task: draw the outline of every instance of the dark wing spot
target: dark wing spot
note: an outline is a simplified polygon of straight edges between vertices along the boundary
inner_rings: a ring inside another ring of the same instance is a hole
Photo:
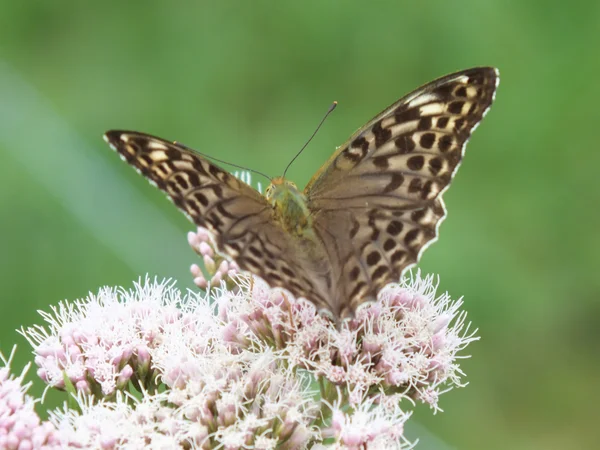
[[[194,158],[191,160],[192,166],[194,169],[195,170],[204,176],[207,175],[205,168],[200,161],[195,158]]]
[[[443,207],[440,202],[435,202],[432,207],[432,209],[436,216],[441,217],[445,216],[445,212]]]
[[[405,135],[402,135],[395,140],[395,144],[400,154],[406,154],[411,152],[415,149],[416,145],[414,141],[409,137]]]
[[[433,133],[425,133],[421,136],[420,141],[420,145],[425,149],[431,149],[435,141],[435,134]]]
[[[246,266],[246,267],[250,266],[254,268],[254,270],[257,270],[261,268],[261,266],[257,261],[252,258],[248,256],[245,256],[242,260],[241,258],[239,262],[243,262]]]
[[[451,93],[452,87],[450,84],[445,84],[447,85],[442,85],[438,87],[435,89],[435,93],[439,95],[441,97],[446,97]]]
[[[200,181],[199,177],[196,173],[192,172],[189,172],[187,173],[189,182],[192,187],[196,187],[200,186]]]
[[[238,253],[241,251],[241,247],[239,243],[233,242],[228,242],[227,246],[230,247],[233,252]]]
[[[407,165],[409,169],[416,171],[420,170],[423,167],[425,159],[422,155],[417,155],[409,158],[407,162]]]
[[[419,178],[415,178],[411,180],[411,181],[408,189],[409,193],[413,193],[421,191],[422,187],[422,180]]]
[[[368,142],[364,136],[361,136],[356,139],[351,143],[351,147],[354,148],[359,148],[363,150],[363,155],[367,150],[369,145]]]
[[[207,221],[212,224],[212,225],[219,233],[223,232],[221,228],[225,225],[224,224],[220,217],[215,213],[211,213],[207,218]]]
[[[291,269],[286,266],[282,266],[281,269],[282,272],[287,276],[291,278],[295,278],[296,276],[296,275]]]
[[[209,202],[206,196],[199,192],[194,192],[196,193],[192,194],[193,198],[195,198],[201,205],[205,207],[208,206]]]
[[[424,184],[422,189],[421,194],[422,199],[428,199],[430,194],[431,194],[433,185],[433,181],[431,179]]]
[[[147,166],[151,166],[154,162],[153,158],[150,155],[146,154],[140,154],[138,158],[146,163]]]
[[[390,259],[393,264],[394,264],[404,259],[406,254],[406,252],[402,250],[397,250],[392,254]]]
[[[169,188],[169,190],[173,191],[176,195],[181,195],[185,192],[184,191],[180,185],[176,180],[172,180],[174,181],[169,181],[167,184]]]
[[[390,183],[385,187],[383,193],[388,193],[394,191],[403,184],[404,180],[404,176],[402,174],[398,173],[394,173],[392,176]]]
[[[383,247],[383,249],[387,252],[391,250],[396,246],[396,242],[392,239],[388,239],[384,242]]]
[[[441,117],[437,119],[437,127],[441,129],[443,129],[447,126],[449,119],[448,117]]]
[[[189,186],[188,182],[184,176],[183,176],[180,172],[173,177],[176,182],[184,189],[182,190],[188,190],[190,186]]]
[[[475,72],[469,76],[467,83],[470,84],[482,84],[484,80],[484,73],[482,72]]]
[[[400,234],[402,232],[403,228],[403,223],[398,221],[391,221],[388,225],[386,229],[387,233],[391,235],[392,236],[396,236]]]
[[[360,271],[359,267],[354,267],[349,273],[349,277],[351,281],[355,281],[357,280],[360,273]]]
[[[368,265],[373,266],[377,264],[381,259],[381,254],[377,251],[373,251],[367,256],[366,261]]]
[[[267,275],[268,281],[271,283],[276,282],[274,283],[281,284],[283,283],[283,280],[280,275],[275,272],[269,272]]]
[[[217,211],[221,216],[231,219],[236,219],[236,216],[233,215],[227,211],[223,205],[219,203],[216,207]]]
[[[211,164],[210,166],[209,164],[209,171],[211,175],[220,180],[223,172],[221,169],[216,166]]]
[[[416,228],[407,232],[404,238],[405,243],[408,245],[409,245],[418,237],[419,233],[419,229],[416,229]]]
[[[440,138],[438,145],[440,151],[442,152],[446,152],[452,146],[453,140],[452,135],[445,135]]]
[[[387,267],[383,265],[381,265],[373,272],[372,277],[373,280],[376,280],[384,276],[389,271]]]
[[[418,130],[428,130],[431,128],[432,124],[432,118],[430,117],[424,117],[420,119],[418,125]]]
[[[173,147],[167,147],[164,151],[167,159],[172,160],[179,160],[182,158],[182,154],[180,151]]]
[[[419,222],[425,215],[426,211],[425,209],[421,209],[413,212],[412,211],[411,218],[414,222]]]
[[[455,95],[458,97],[467,97],[467,91],[465,86],[461,86],[455,91]]]
[[[380,147],[382,145],[390,139],[392,134],[391,130],[382,128],[381,121],[372,126],[372,131],[375,137],[375,143],[376,147]]]
[[[395,115],[396,123],[408,122],[414,120],[419,119],[420,113],[418,108],[406,109],[402,110],[405,106],[404,105],[397,108],[394,114]]]
[[[366,285],[366,283],[362,282],[358,282],[355,287],[351,292],[349,296],[349,299],[351,299],[355,297]]]
[[[373,162],[374,166],[378,168],[383,170],[389,168],[389,164],[388,157],[386,156],[380,156],[373,158]]]
[[[380,232],[377,228],[372,228],[372,231],[370,239],[373,241],[376,241],[378,239]]]
[[[289,285],[291,289],[290,290],[294,292],[296,296],[303,296],[304,288],[304,287],[295,281],[293,280],[289,280]]]
[[[454,126],[455,124],[455,130],[459,131],[460,130],[463,128],[465,120],[463,119],[465,118],[461,118],[456,120]]]
[[[465,102],[463,101],[454,101],[449,104],[447,110],[452,114],[461,114],[462,110],[463,107]]]
[[[432,158],[429,162],[429,169],[431,174],[435,176],[439,173],[443,166],[443,163],[441,159],[442,158]],[[441,149],[441,141],[440,143],[440,151]]]
[[[376,226],[375,223],[376,218],[377,210],[373,209],[374,210],[369,211],[368,218],[368,224],[370,227],[374,227]]]
[[[198,216],[200,213],[200,209],[196,203],[196,202],[190,200],[186,202],[186,206],[188,209],[192,209]]]

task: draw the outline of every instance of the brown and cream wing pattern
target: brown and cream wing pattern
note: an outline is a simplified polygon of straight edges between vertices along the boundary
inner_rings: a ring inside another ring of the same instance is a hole
[[[105,133],[105,140],[126,161],[158,188],[166,193],[168,197],[194,224],[210,229],[219,251],[236,261],[240,268],[260,276],[271,286],[286,288],[296,296],[307,298],[324,307],[327,302],[313,277],[306,256],[289,234],[274,220],[272,207],[260,193],[237,178],[199,155],[182,146],[147,134],[129,131],[112,130]]]
[[[313,216],[315,228],[329,254],[334,276],[333,303],[342,316],[351,315],[362,302],[374,299],[381,287],[390,282],[397,281],[406,269],[417,262],[423,250],[437,238],[438,228],[446,213],[442,197],[463,158],[465,146],[472,132],[482,119],[493,101],[499,78],[496,69],[482,66],[448,75],[423,86],[390,106],[354,134],[330,159],[313,178],[304,191]]]

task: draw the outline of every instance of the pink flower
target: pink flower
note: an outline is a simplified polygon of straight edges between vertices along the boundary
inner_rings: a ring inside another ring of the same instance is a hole
[[[41,313],[49,328],[37,326],[21,331],[35,349],[35,360],[40,378],[51,386],[65,390],[64,375],[79,392],[91,392],[99,396],[109,396],[126,387],[130,380],[135,386],[141,383],[149,389],[158,374],[152,368],[151,354],[161,343],[171,328],[180,328],[189,322],[197,323],[197,315],[181,310],[181,296],[170,281],[158,282],[147,279],[144,284],[139,283],[134,290],[102,288],[98,294],[71,303],[63,302],[52,308],[53,314]],[[212,314],[209,306],[207,314]]]
[[[421,278],[418,272],[412,280],[389,285],[380,292],[377,303],[360,310],[357,317],[346,323],[339,330],[325,318],[319,316],[311,304],[303,300],[298,300],[278,289],[271,290],[260,279],[238,276],[239,289],[234,293],[217,289],[213,291],[222,318],[228,322],[225,329],[226,340],[236,347],[253,345],[256,338],[275,349],[284,350],[293,364],[322,376],[335,385],[343,385],[364,392],[375,389],[405,394],[436,407],[430,394],[425,398],[421,393],[432,389],[439,394],[442,386],[459,386],[462,373],[456,359],[457,353],[472,341],[477,340],[464,324],[466,316],[458,311],[462,301],[453,302],[447,294],[437,295],[432,276]]]
[[[215,252],[211,235],[206,229],[199,227],[196,232],[188,232],[188,243],[196,253],[202,257],[205,269],[210,279],[205,278],[205,275],[202,270],[197,264],[193,264],[190,268],[195,284],[200,288],[205,289],[209,286],[220,286],[221,282],[225,282],[229,288],[235,288],[234,278],[239,272],[239,268],[235,262],[226,259]]]
[[[123,445],[139,449],[150,444],[160,447],[288,449],[315,448],[322,444],[341,449],[405,448],[404,428],[417,399],[438,411],[440,395],[452,388],[463,386],[458,354],[476,338],[465,323],[467,315],[459,310],[461,302],[437,294],[433,276],[422,277],[418,271],[410,278],[381,290],[376,303],[360,309],[355,317],[337,327],[328,319],[319,315],[311,302],[295,298],[284,290],[269,288],[262,280],[243,273],[217,254],[206,231],[200,229],[189,237],[212,275],[207,292],[181,294],[170,281],[143,280],[131,290],[105,288],[81,301],[59,303],[50,313],[41,313],[47,327],[35,326],[22,331],[33,347],[39,375],[49,386],[77,393],[79,408],[51,412],[51,422],[62,445],[111,449]],[[130,392],[134,388],[138,392],[135,402]]]
[[[0,369],[0,449],[59,449],[57,432],[54,426],[49,422],[42,422],[34,409],[35,401],[27,392],[32,383],[24,384],[23,380],[30,365],[27,365],[19,376],[15,376],[10,373],[10,364],[15,351],[14,347],[8,360],[0,353],[0,359],[3,365]]]

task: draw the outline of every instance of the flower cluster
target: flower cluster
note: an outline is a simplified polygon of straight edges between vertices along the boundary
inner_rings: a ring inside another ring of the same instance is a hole
[[[48,450],[60,448],[56,428],[49,422],[42,422],[34,409],[35,401],[27,392],[32,384],[23,381],[29,365],[17,376],[11,375],[10,370],[11,361],[14,354],[14,347],[11,356],[7,359],[0,353],[0,359],[2,366],[0,370],[0,449],[39,449]]]
[[[218,254],[214,249],[211,236],[208,230],[199,227],[196,232],[188,232],[188,242],[191,247],[202,259],[206,272],[210,274],[210,278],[207,280],[202,270],[198,264],[192,264],[190,268],[193,278],[195,284],[202,289],[206,289],[210,286],[219,286],[223,280],[229,288],[232,289],[236,288],[235,278],[239,273],[239,268],[236,263],[225,258]]]
[[[437,295],[435,278],[418,274],[382,290],[376,303],[362,308],[353,319],[337,325],[318,314],[313,304],[303,299],[297,299],[282,289],[272,289],[256,277],[240,273],[235,265],[218,256],[205,229],[189,235],[189,242],[205,261],[206,277],[197,265],[191,268],[197,285],[210,287],[205,293],[181,293],[171,281],[143,280],[131,290],[105,288],[81,301],[63,302],[42,315],[47,325],[20,330],[33,347],[39,376],[50,387],[66,390],[77,399],[78,408],[53,411],[45,425],[46,441],[77,448],[167,448],[280,449],[323,448],[356,449],[409,448],[403,428],[417,400],[437,409],[440,394],[462,383],[457,353],[477,337],[468,331],[460,301],[452,301],[447,294]]]
[[[185,296],[170,282],[158,282],[147,279],[132,290],[103,289],[97,294],[73,303],[63,302],[49,314],[43,314],[48,327],[37,326],[22,331],[34,348],[40,377],[51,386],[66,389],[71,385],[79,397],[80,413],[69,409],[53,413],[52,421],[61,435],[61,442],[83,448],[94,448],[95,443],[102,443],[102,449],[133,442],[170,442],[202,448],[301,448],[315,435],[311,427],[319,411],[309,387],[309,378],[280,363],[282,356],[256,339],[252,350],[231,353],[229,344],[223,339],[225,326],[218,318],[210,296],[192,293]],[[143,402],[131,402],[133,389],[143,393]],[[171,424],[165,428],[165,419]]]
[[[437,297],[433,275],[423,278],[417,273],[413,279],[390,285],[381,291],[377,303],[360,309],[356,317],[338,329],[327,319],[319,316],[310,303],[296,300],[280,290],[271,290],[262,280],[238,278],[243,285],[238,294],[227,290],[215,290],[214,294],[221,318],[226,325],[226,340],[232,343],[234,349],[248,348],[256,337],[277,349],[285,352],[287,358],[295,365],[323,377],[322,381],[345,387],[351,394],[347,400],[353,404],[362,401],[364,393],[375,391],[388,394],[399,393],[424,402],[436,409],[442,386],[460,386],[462,373],[457,362],[457,353],[477,337],[465,327],[465,313],[459,313],[460,301],[453,302],[446,293]]]
[[[62,448],[85,449],[170,449],[183,448],[182,443],[187,443],[187,448],[194,444],[202,441],[204,434],[198,427],[175,412],[164,393],[145,394],[141,399],[118,392],[111,401],[105,399],[99,400],[79,394],[77,398],[77,409],[64,408],[51,412],[50,420],[56,428]],[[194,448],[203,448],[199,445]]]
[[[192,323],[200,328],[198,332],[204,332],[198,318],[211,313],[210,307],[205,311],[185,311],[181,304],[181,296],[169,282],[152,283],[147,280],[142,284],[137,284],[134,290],[103,288],[97,294],[74,302],[60,302],[57,307],[51,307],[53,314],[41,313],[47,324],[47,328],[36,326],[20,331],[35,349],[35,360],[38,376],[51,387],[66,389],[65,382],[72,384],[77,391],[102,397],[114,395],[117,391],[126,387],[130,382],[151,392],[155,387],[156,372],[151,363],[151,354],[164,340],[174,327],[179,328],[184,323]]]

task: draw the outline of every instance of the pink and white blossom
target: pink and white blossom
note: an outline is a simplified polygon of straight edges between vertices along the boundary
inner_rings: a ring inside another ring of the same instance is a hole
[[[142,280],[130,290],[109,287],[76,302],[63,301],[42,316],[46,324],[20,330],[33,347],[39,377],[49,386],[77,395],[79,409],[65,407],[51,413],[47,436],[58,436],[61,445],[77,448],[106,448],[290,449],[313,448],[370,449],[411,447],[404,435],[404,426],[417,402],[425,403],[438,412],[440,396],[451,388],[465,386],[459,363],[462,349],[477,338],[469,329],[461,300],[453,301],[446,293],[438,294],[434,276],[422,277],[419,272],[381,290],[376,303],[361,308],[353,319],[337,324],[318,314],[315,307],[305,299],[296,299],[284,290],[270,288],[260,279],[239,272],[235,266],[218,255],[207,232],[201,229],[190,235],[190,243],[203,257],[210,282],[197,270],[196,283],[210,288],[205,292],[180,292],[172,281]]]
[[[37,450],[60,449],[57,430],[50,422],[42,421],[35,411],[34,407],[36,402],[27,392],[31,386],[31,382],[23,382],[29,366],[29,363],[18,376],[11,374],[11,362],[14,355],[15,347],[7,360],[1,353],[0,360],[2,364],[0,368],[0,449]]]
[[[235,288],[235,283],[233,280],[240,271],[238,265],[233,261],[227,259],[218,254],[214,249],[211,236],[209,232],[203,228],[199,227],[196,232],[188,232],[188,242],[191,247],[202,259],[205,270],[209,278],[207,279],[204,273],[198,264],[192,264],[190,270],[195,284],[203,290],[210,286],[219,286],[223,280],[229,288]]]

